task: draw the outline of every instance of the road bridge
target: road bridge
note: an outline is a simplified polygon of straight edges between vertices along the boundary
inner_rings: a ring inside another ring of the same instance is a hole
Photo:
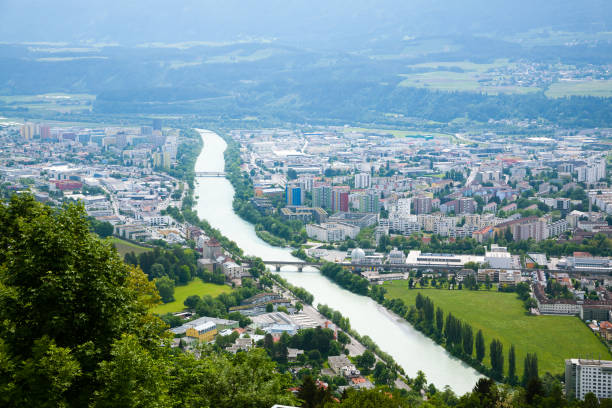
[[[225,172],[215,171],[206,172],[200,171],[202,172],[195,172],[195,177],[226,177],[226,173]]]
[[[414,270],[425,272],[440,272],[447,273],[463,269],[463,266],[457,265],[422,265],[400,264],[365,264],[361,263],[337,262],[337,264],[356,271],[365,270],[391,271],[398,272],[408,272]],[[567,273],[570,277],[581,278],[599,279],[612,275],[608,272],[593,270],[557,270],[526,268],[511,268],[514,270],[519,270],[524,273],[531,273],[539,270],[543,270],[550,273]],[[263,260],[263,264],[274,266],[277,272],[283,266],[296,266],[300,273],[307,266],[319,268],[323,266],[324,262],[288,261]]]

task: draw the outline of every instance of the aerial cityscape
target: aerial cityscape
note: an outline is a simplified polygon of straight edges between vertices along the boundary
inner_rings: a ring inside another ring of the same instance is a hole
[[[89,10],[75,10],[67,0],[54,6],[35,5],[34,22],[48,14],[85,23],[26,30],[15,25],[29,7],[10,0],[0,11],[0,154],[0,380],[2,406],[129,407],[612,407],[612,5],[595,0],[580,5],[562,1],[544,5],[518,1],[532,16],[524,21],[503,1],[469,0],[461,6],[443,1],[317,2],[310,7],[265,0],[258,6],[231,1],[225,6],[188,0],[181,9],[156,0],[126,5],[93,1]],[[176,20],[162,26],[164,12]]]

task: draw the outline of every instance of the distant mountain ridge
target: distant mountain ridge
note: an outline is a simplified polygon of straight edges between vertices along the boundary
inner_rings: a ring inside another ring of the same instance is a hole
[[[70,0],[56,0],[48,3],[35,0],[4,0],[0,5],[0,37],[4,42],[53,41],[76,43],[86,41],[115,43],[130,45],[156,42],[171,43],[189,41],[225,42],[229,41],[263,39],[305,48],[353,51],[384,46],[390,40],[396,41],[406,37],[429,35],[487,34],[500,36],[545,27],[555,30],[578,32],[610,31],[612,27],[612,3],[604,0],[560,0],[556,1],[504,0],[323,0],[301,1],[271,0],[184,0],[176,3],[163,0],[108,1],[96,0],[81,2]]]

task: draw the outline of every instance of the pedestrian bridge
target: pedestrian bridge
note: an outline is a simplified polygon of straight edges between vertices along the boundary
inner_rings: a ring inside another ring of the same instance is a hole
[[[225,177],[226,175],[226,173],[224,172],[220,172],[217,171],[213,172],[195,172],[195,177]]]

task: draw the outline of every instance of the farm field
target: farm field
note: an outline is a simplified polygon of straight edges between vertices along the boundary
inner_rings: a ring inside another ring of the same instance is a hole
[[[503,342],[505,371],[507,373],[508,355],[511,344],[514,344],[516,351],[517,373],[522,374],[523,360],[527,352],[535,352],[538,356],[540,373],[550,372],[554,374],[561,374],[564,370],[564,359],[587,356],[609,360],[612,356],[607,349],[579,318],[570,316],[526,316],[522,303],[514,293],[502,293],[494,291],[480,291],[433,289],[408,289],[408,281],[385,282],[386,298],[401,298],[409,305],[414,305],[417,293],[427,296],[434,302],[435,307],[441,307],[445,315],[450,312],[463,321],[471,324],[475,334],[478,330],[482,330],[485,338],[486,350],[485,365],[489,366],[489,345],[492,339],[496,338]]]
[[[196,278],[186,285],[180,286],[176,286],[174,295],[175,301],[159,305],[152,309],[153,313],[160,314],[173,313],[185,309],[184,302],[186,298],[192,295],[204,296],[208,295],[215,297],[223,293],[229,293],[233,290],[229,286],[203,282],[200,278]]]
[[[491,94],[508,93],[527,93],[540,91],[540,89],[535,87],[523,87],[516,85],[501,85],[497,86],[489,85],[483,85],[478,81],[481,79],[489,79],[492,75],[489,70],[497,68],[509,67],[513,65],[506,60],[501,59],[489,64],[480,64],[467,61],[445,62],[432,62],[412,65],[411,68],[416,69],[430,69],[431,71],[419,73],[412,73],[400,75],[403,79],[398,86],[411,87],[418,87],[446,91],[457,91],[480,92]]]
[[[85,94],[77,94],[55,93],[53,94],[29,95],[22,95],[0,96],[0,103],[15,107],[21,107],[33,110],[58,111],[56,112],[67,113],[75,111],[90,110],[95,99],[95,95]]]
[[[117,237],[111,237],[107,238],[113,245],[117,250],[122,259],[126,253],[133,252],[137,255],[144,252],[151,251],[151,248],[145,247],[134,243],[129,241],[123,240]]]
[[[555,98],[575,96],[585,96],[608,97],[612,97],[612,80],[586,80],[582,81],[562,81],[553,83],[545,93],[548,98]]]

